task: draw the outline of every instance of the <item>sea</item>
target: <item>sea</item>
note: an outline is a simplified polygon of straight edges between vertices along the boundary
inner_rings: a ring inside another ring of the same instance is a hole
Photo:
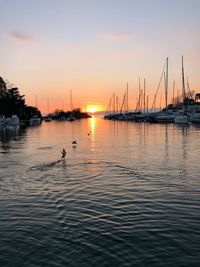
[[[187,125],[142,123],[104,120],[101,116],[95,116],[91,118],[73,121],[59,121],[43,122],[38,126],[0,129],[0,267],[59,267],[63,266],[76,267],[144,267],[149,266],[154,267],[195,267],[200,266],[200,124],[191,124]],[[67,151],[66,159],[61,159],[61,152],[63,148]],[[74,140],[77,144],[73,145]]]

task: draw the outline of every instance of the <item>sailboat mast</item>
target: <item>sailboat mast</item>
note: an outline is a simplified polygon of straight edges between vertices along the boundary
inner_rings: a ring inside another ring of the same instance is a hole
[[[71,109],[71,113],[73,110],[73,106],[72,97],[72,93],[70,89],[70,101]]]
[[[144,114],[146,110],[145,111],[146,107],[146,102],[145,104],[146,98],[146,94],[145,96],[146,90],[145,92],[146,88],[145,89],[146,85],[146,82],[144,78]]]
[[[192,93],[190,87],[188,79],[188,75],[187,77],[187,92],[190,98],[192,97]]]
[[[165,82],[165,99],[166,113],[167,115],[168,101],[168,56],[166,62],[166,67]]]
[[[146,107],[146,111],[148,114],[148,106],[149,96],[147,94]]]
[[[185,83],[184,72],[183,59],[183,55],[182,58],[182,92],[183,102],[186,96],[185,93]]]
[[[173,105],[175,105],[174,93],[175,91],[175,81],[173,81]]]
[[[111,97],[109,100],[109,103],[105,113],[106,116],[107,112],[109,114],[111,103]]]
[[[140,77],[139,80],[139,93],[138,104],[138,108],[139,112],[141,108],[140,102],[141,104],[141,90],[140,81]]]
[[[35,95],[35,105],[37,109],[38,107],[38,102],[37,95]]]
[[[49,114],[49,99],[47,99],[47,106],[48,116]]]
[[[125,93],[123,97],[122,105],[121,106],[120,113],[124,112],[123,111],[123,106],[125,111],[125,109],[124,104],[125,106],[126,93]]]
[[[129,110],[128,95],[128,82],[127,84],[127,104],[126,102],[127,106],[126,109],[127,107],[127,114]]]
[[[118,113],[118,96],[116,96],[116,113]]]
[[[116,110],[115,112],[116,101],[115,92],[113,95],[113,112],[115,115]]]

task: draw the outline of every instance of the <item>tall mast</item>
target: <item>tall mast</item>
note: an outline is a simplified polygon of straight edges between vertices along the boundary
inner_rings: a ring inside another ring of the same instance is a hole
[[[127,84],[127,98],[126,96],[127,100],[127,104],[126,102],[127,106],[126,104],[127,112],[128,114],[129,109],[128,96],[128,82]]]
[[[123,106],[125,110],[124,104],[125,106],[126,93],[125,93],[123,97],[122,105],[121,106],[120,113],[124,112],[123,111]]]
[[[141,100],[141,90],[140,81],[140,77],[139,80],[139,92],[138,105],[138,109],[140,112],[141,104],[140,106]]]
[[[166,64],[166,68],[165,83],[165,99],[166,113],[167,114],[168,99],[168,58],[167,56]]]
[[[116,96],[116,113],[118,113],[118,96]]]
[[[187,92],[190,98],[191,96],[192,98],[192,93],[190,89],[189,81],[188,80],[188,75],[187,77]]]
[[[70,101],[71,109],[71,113],[73,110],[73,106],[72,97],[72,93],[70,89]]]
[[[149,98],[147,94],[146,107],[146,111],[148,114],[148,102]]]
[[[185,93],[185,83],[184,72],[183,59],[183,55],[182,57],[182,94],[183,100],[184,100],[186,96]]]
[[[173,81],[173,105],[175,105],[174,92],[175,94],[175,81]]]
[[[37,109],[38,107],[38,102],[37,95],[35,95],[35,105]]]
[[[162,109],[162,94],[161,92],[160,99],[160,112]]]
[[[105,115],[108,113],[109,114],[111,103],[111,97],[109,100],[109,104],[106,110]]]
[[[49,114],[49,99],[47,99],[47,104],[48,116]]]
[[[115,99],[116,101],[115,96],[115,92],[113,95],[113,112],[115,115],[115,109],[116,103]]]
[[[146,83],[145,82],[146,82],[144,78],[144,112],[145,114],[146,109],[145,111],[146,107],[146,102],[145,104],[146,98],[145,94],[146,92],[145,91],[146,87],[145,89]]]

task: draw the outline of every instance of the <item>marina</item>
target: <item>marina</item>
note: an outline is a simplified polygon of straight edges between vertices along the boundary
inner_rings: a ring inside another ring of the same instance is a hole
[[[200,267],[200,166],[199,162],[200,156],[199,142],[200,138],[200,55],[199,51],[200,37],[200,0],[171,0],[109,1],[23,0],[18,1],[6,0],[1,2],[0,50],[0,267]]]
[[[144,78],[144,86],[142,90],[139,78],[139,93],[138,100],[136,106],[135,111],[129,111],[129,105],[128,82],[127,85],[126,91],[123,97],[122,103],[120,108],[118,96],[113,95],[110,99],[104,118],[110,120],[116,120],[141,122],[172,123],[184,124],[193,123],[200,123],[200,94],[196,93],[193,98],[190,88],[188,83],[187,93],[186,94],[185,82],[185,78],[183,60],[183,55],[182,58],[182,96],[181,94],[182,103],[180,100],[176,103],[168,104],[168,57],[166,60],[159,82],[158,87],[155,94],[152,106],[151,111],[149,111],[148,104],[148,95],[146,99],[146,88],[145,86],[146,82]],[[159,108],[155,108],[156,100],[161,83],[162,79],[164,80],[165,102],[165,108],[159,111],[155,111]],[[174,100],[174,88],[173,89],[173,102]],[[172,86],[174,87],[175,81]]]

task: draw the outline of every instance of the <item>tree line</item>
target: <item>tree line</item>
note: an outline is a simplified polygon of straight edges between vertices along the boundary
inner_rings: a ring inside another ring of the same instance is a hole
[[[6,83],[3,79],[4,78],[0,77],[0,116],[2,116],[9,117],[13,115],[17,115],[21,120],[28,120],[32,117],[36,115],[40,117],[41,117],[41,112],[35,107],[30,106],[26,105],[25,100],[25,95],[21,95],[18,88],[17,87],[13,87],[9,88],[8,87]]]
[[[80,119],[86,118],[90,118],[91,116],[86,112],[82,112],[80,108],[76,108],[76,109],[71,110],[73,111],[68,111],[66,112],[60,109],[57,109],[51,114],[48,115],[53,119],[60,120],[58,119],[62,118],[66,119],[72,117],[77,120]]]

